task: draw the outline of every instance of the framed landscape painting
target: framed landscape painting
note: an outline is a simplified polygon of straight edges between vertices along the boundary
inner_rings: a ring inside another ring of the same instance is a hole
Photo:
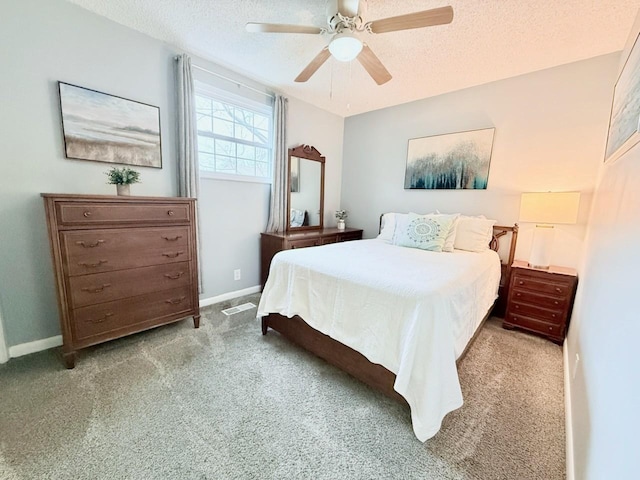
[[[636,33],[635,39],[615,86],[605,156],[605,161],[612,161],[619,157],[640,141],[640,46],[638,46],[638,34]]]
[[[417,138],[409,139],[405,177],[404,189],[483,189],[487,188],[494,133],[494,128]]]
[[[149,105],[58,81],[59,88],[65,150],[66,158],[88,160],[137,166],[162,168],[159,107]]]

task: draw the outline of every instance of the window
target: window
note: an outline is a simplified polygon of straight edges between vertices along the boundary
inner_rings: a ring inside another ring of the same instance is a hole
[[[207,88],[198,88],[195,96],[197,123],[199,164],[201,176],[207,177],[266,182],[271,182],[272,160],[272,107],[231,95],[225,92]]]

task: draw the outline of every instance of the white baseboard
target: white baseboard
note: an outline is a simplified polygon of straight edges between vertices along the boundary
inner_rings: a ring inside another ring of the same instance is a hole
[[[60,346],[62,345],[62,335],[56,336],[8,347],[8,358],[14,358]],[[217,303],[246,295],[257,293],[261,292],[261,285],[255,286],[200,300],[199,304],[201,308]],[[2,363],[2,358],[0,355],[0,363]]]
[[[566,453],[566,480],[575,480],[574,465],[573,434],[572,423],[572,411],[571,392],[570,373],[567,342],[565,339],[563,347],[563,359],[564,381],[565,416]]]
[[[261,292],[261,285],[255,285],[257,286],[249,287],[244,289],[226,293],[221,295],[200,300],[199,302],[200,308],[212,305],[216,303],[247,295]]]
[[[62,345],[62,338],[61,334],[56,336],[47,338],[17,345],[9,347],[9,357],[14,358],[45,350]]]

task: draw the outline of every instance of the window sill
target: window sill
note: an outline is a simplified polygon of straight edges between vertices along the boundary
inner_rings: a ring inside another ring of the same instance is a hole
[[[267,178],[236,175],[217,173],[210,172],[204,171],[200,171],[199,176],[201,180],[215,180],[232,181],[250,183],[268,184],[272,184],[272,179]]]

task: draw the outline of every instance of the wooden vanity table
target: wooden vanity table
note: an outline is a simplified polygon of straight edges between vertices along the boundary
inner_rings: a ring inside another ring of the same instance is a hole
[[[339,229],[334,227],[330,228],[324,228],[324,195],[325,157],[321,155],[319,151],[312,146],[304,145],[289,149],[288,158],[287,205],[286,232],[269,232],[261,234],[261,284],[263,288],[267,279],[272,258],[279,251],[297,248],[317,246],[346,241],[362,239],[363,230],[353,228]]]

